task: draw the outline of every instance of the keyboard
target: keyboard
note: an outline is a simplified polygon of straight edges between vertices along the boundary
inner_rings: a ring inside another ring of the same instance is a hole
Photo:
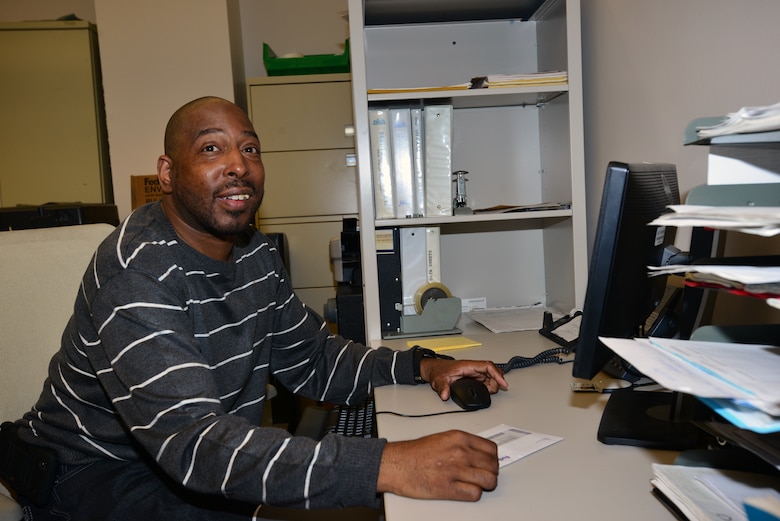
[[[368,438],[372,437],[376,437],[376,429],[375,406],[373,397],[371,397],[361,404],[350,406],[338,406],[333,410],[335,411],[333,422],[328,432],[347,436]]]

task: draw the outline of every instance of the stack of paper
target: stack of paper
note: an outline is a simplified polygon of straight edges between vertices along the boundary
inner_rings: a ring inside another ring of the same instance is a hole
[[[684,273],[686,282],[692,285],[723,288],[738,291],[763,298],[780,297],[780,266],[713,265],[668,265],[657,267],[649,267],[649,275],[653,276]]]
[[[491,207],[474,209],[474,213],[494,214],[503,213],[513,213],[539,211],[558,210],[564,210],[572,208],[570,203],[546,202],[544,203],[522,205],[496,205]]]
[[[733,424],[760,433],[780,432],[780,388],[777,384],[777,376],[780,372],[780,348],[766,345],[687,341],[661,338],[635,339],[601,338],[603,342],[619,356],[633,365],[642,373],[664,387],[696,396]]]
[[[470,82],[456,84],[432,86],[392,87],[380,87],[368,89],[368,94],[387,94],[443,91],[491,88],[522,87],[538,87],[550,85],[556,85],[565,86],[568,81],[567,71],[547,71],[543,72],[512,74],[492,74],[485,76],[473,77]]]
[[[737,207],[719,206],[683,205],[670,205],[672,212],[664,214],[652,221],[649,225],[664,226],[689,226],[706,227],[724,230],[734,230],[746,233],[768,237],[780,234],[780,207],[753,207],[743,206]]]
[[[406,93],[427,92],[431,92],[453,90],[467,90],[472,87],[470,82],[468,83],[457,84],[438,86],[404,87],[387,87],[368,89],[367,92],[369,95],[374,94],[385,94]]]
[[[723,121],[715,125],[702,127],[697,128],[697,133],[700,138],[708,138],[718,136],[745,133],[769,131],[780,129],[780,103],[774,105],[753,107],[744,107],[733,113],[729,113]]]
[[[654,476],[651,481],[657,492],[662,493],[662,498],[670,503],[689,520],[748,520],[745,506],[745,502],[757,497],[780,498],[780,478],[763,474],[698,467],[690,467],[675,465],[652,464]]]
[[[487,76],[472,78],[471,89],[480,88],[490,88],[551,85],[564,85],[568,82],[567,71],[553,71],[549,72],[545,72],[521,74],[493,74]]]

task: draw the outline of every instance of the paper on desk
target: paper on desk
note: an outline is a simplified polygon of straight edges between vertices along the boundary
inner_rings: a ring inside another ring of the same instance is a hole
[[[780,387],[776,383],[780,368],[780,348],[773,346],[719,342],[703,342],[656,338],[637,339],[600,338],[603,342],[619,356],[635,366],[641,372],[667,388],[706,398],[727,398],[747,401],[752,405],[773,416],[780,414]]]
[[[450,350],[461,349],[482,346],[481,342],[477,342],[464,336],[448,336],[411,340],[407,340],[407,347],[412,347],[417,346],[433,350],[435,352]]]
[[[557,442],[561,441],[563,438],[549,435],[531,432],[520,429],[502,424],[477,434],[484,438],[494,441],[498,446],[499,466],[503,467],[512,463]]]
[[[545,308],[542,304],[538,303],[530,306],[515,306],[494,308],[478,309],[468,312],[468,316],[472,319],[486,327],[495,333],[500,333],[517,331],[538,330],[542,326]]]

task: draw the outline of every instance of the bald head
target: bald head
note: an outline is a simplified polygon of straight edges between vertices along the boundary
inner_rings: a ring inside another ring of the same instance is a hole
[[[180,107],[170,118],[166,127],[164,138],[164,153],[169,156],[175,157],[185,139],[192,139],[195,126],[193,124],[196,119],[198,114],[216,107],[223,107],[227,109],[234,110],[243,111],[230,101],[214,96],[209,96],[196,99]]]
[[[171,117],[165,130],[165,153],[158,158],[157,171],[163,196],[161,206],[182,240],[205,255],[222,260],[228,259],[235,239],[249,227],[263,198],[265,173],[261,158],[259,139],[246,113],[233,103],[218,97],[204,97],[190,102],[180,108]]]

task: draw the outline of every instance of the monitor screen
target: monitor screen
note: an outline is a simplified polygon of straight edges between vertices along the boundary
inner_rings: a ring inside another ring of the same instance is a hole
[[[646,336],[646,324],[663,297],[666,284],[665,277],[648,277],[648,266],[662,264],[665,253],[674,240],[674,229],[648,225],[653,219],[668,211],[667,206],[680,203],[676,166],[671,164],[610,162],[607,169],[591,262],[582,318],[573,367],[573,377],[591,379],[601,371],[630,380],[642,376],[634,373],[599,340],[598,336],[628,338]],[[652,435],[646,408],[664,406],[673,398],[669,393],[637,392],[627,389],[612,393],[603,417],[598,438],[605,443],[626,444],[653,447],[677,445],[676,434],[671,434],[672,440],[666,439],[668,433],[660,433],[662,440],[646,440],[641,438]],[[636,402],[653,398],[656,402],[650,405]],[[622,432],[626,429],[641,432]],[[661,425],[661,430],[666,430],[667,425]]]
[[[661,277],[648,278],[648,266],[661,264],[665,249],[674,242],[674,228],[648,226],[649,222],[667,211],[667,206],[680,203],[676,169],[672,164],[610,162],[607,169],[593,250],[591,256],[585,302],[573,370],[574,377],[590,379],[607,366],[613,356],[612,352],[598,340],[599,336],[630,338],[644,335],[645,322],[660,301],[665,288],[665,279]]]

